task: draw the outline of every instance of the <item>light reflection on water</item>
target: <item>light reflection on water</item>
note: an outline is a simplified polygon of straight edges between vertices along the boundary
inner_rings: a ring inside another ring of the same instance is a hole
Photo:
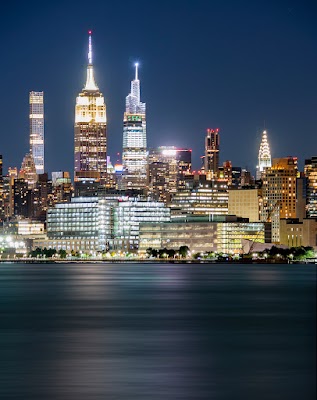
[[[134,265],[125,264],[99,265],[0,265],[0,399],[35,399],[214,399],[314,399],[316,390],[315,372],[316,368],[316,266],[204,265]]]

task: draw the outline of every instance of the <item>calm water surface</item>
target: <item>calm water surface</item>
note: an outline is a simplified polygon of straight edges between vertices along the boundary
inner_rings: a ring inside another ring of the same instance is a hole
[[[316,266],[204,265],[152,265],[148,264],[78,265],[30,265],[0,264],[0,399],[64,400],[125,399],[246,399],[269,400],[315,399],[316,389]]]

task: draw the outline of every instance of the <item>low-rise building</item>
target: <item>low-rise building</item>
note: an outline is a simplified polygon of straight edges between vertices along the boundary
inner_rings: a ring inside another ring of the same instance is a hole
[[[271,238],[270,233],[270,224],[262,222],[249,222],[245,219],[238,218],[233,216],[212,219],[211,221],[208,217],[193,218],[180,221],[174,220],[168,223],[164,223],[159,225],[151,223],[142,223],[140,226],[140,241],[139,248],[140,252],[145,253],[148,248],[159,249],[164,248],[177,250],[181,246],[188,246],[192,252],[213,252],[233,254],[237,254],[242,253],[243,248],[242,241],[244,239],[263,243],[270,242]]]
[[[317,219],[307,218],[301,221],[298,219],[280,219],[280,243],[289,247],[297,247],[302,246],[306,247],[309,246],[317,248]]]

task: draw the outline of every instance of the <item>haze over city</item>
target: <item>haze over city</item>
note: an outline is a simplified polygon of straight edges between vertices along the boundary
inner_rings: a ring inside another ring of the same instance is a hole
[[[85,84],[87,57],[87,30],[93,30],[94,52],[94,64],[96,80],[105,97],[108,122],[108,153],[115,163],[117,152],[122,152],[122,123],[125,101],[134,74],[133,63],[139,61],[142,98],[147,104],[147,129],[148,147],[166,145],[193,148],[193,168],[200,167],[200,157],[204,151],[204,136],[207,127],[220,129],[220,161],[231,160],[233,164],[255,170],[262,129],[267,128],[273,157],[298,156],[300,167],[316,146],[317,105],[316,4],[311,1],[266,2],[230,1],[221,3],[200,1],[190,2],[130,3],[94,2],[93,7],[87,7],[87,2],[49,2],[44,4],[32,1],[27,3],[11,2],[2,9],[2,25],[1,46],[4,60],[1,64],[2,90],[5,95],[0,98],[0,106],[3,113],[1,141],[5,168],[12,166],[20,167],[22,159],[29,146],[28,96],[30,90],[43,90],[45,94],[45,162],[47,171],[62,170],[73,171],[74,122],[75,98]]]

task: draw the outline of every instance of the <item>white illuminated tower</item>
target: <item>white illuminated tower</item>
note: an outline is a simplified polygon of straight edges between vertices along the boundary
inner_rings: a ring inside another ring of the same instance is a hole
[[[92,42],[91,31],[89,31],[89,41],[88,60],[86,84],[76,99],[75,114],[75,146],[74,150],[75,160],[75,181],[86,181],[86,180],[105,183],[107,167],[107,146],[106,127],[107,123],[106,114],[106,107],[103,95],[96,84],[94,77],[92,53]]]
[[[135,79],[131,83],[131,92],[126,98],[126,110],[124,114],[123,135],[123,150],[122,154],[123,172],[123,177],[122,181],[124,189],[134,189],[141,190],[145,188],[147,179],[146,164],[147,166],[147,151],[146,128],[146,104],[140,101],[140,82],[138,78],[138,62],[135,65]]]
[[[262,138],[259,150],[258,159],[258,163],[256,175],[256,179],[261,179],[262,171],[263,173],[264,168],[273,166],[272,165],[270,149],[267,137],[267,132],[265,129],[262,134]]]
[[[29,108],[30,130],[30,152],[33,157],[37,174],[44,174],[44,96],[43,91],[39,92],[31,91],[29,94]]]

